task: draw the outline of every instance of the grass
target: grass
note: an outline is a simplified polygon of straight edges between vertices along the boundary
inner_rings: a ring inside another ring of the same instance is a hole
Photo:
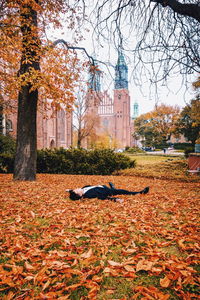
[[[118,172],[119,175],[130,176],[137,176],[151,178],[167,179],[174,180],[179,180],[195,182],[200,180],[200,176],[197,174],[190,174],[187,172],[188,168],[188,164],[187,159],[181,156],[180,157],[176,156],[152,155],[128,155],[131,159],[136,161],[136,167],[131,169],[122,170]]]
[[[141,154],[137,155],[132,154],[128,154],[128,155],[131,159],[132,160],[136,160],[137,165],[157,164],[159,163],[173,161],[182,160],[182,157],[173,156],[161,155],[152,155],[144,154],[146,155]]]

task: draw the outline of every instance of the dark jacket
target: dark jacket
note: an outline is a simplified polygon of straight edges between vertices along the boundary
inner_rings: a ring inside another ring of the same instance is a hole
[[[108,187],[104,185],[102,187],[98,187],[98,186],[91,189],[86,192],[83,196],[83,198],[97,198],[103,200],[107,199],[108,197],[112,195],[112,190]],[[87,187],[89,186],[85,186],[82,188]]]

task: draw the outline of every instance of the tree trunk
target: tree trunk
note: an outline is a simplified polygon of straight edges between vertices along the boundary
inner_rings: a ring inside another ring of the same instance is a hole
[[[17,136],[17,143],[15,160],[14,167],[14,180],[36,180],[36,170],[37,148],[37,138],[36,123],[37,109],[38,91],[30,92],[28,86],[24,86],[18,96],[18,101]]]
[[[80,149],[81,147],[81,142],[82,140],[81,135],[81,131],[82,130],[78,129],[78,133],[77,142],[77,148]]]
[[[30,5],[23,5],[21,8],[21,21],[22,43],[22,55],[19,76],[23,75],[27,78],[26,85],[23,81],[18,97],[18,105],[17,128],[17,143],[14,167],[14,180],[28,180],[32,181],[36,179],[36,170],[37,148],[37,137],[36,126],[37,112],[38,94],[38,90],[33,88],[31,78],[29,81],[30,70],[40,70],[39,59],[40,41],[37,35],[37,13]]]

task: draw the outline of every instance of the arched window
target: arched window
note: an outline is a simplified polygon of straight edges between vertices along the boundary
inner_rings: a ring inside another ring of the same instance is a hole
[[[55,141],[52,139],[50,143],[50,149],[56,148],[55,147]]]
[[[11,120],[9,119],[7,119],[6,122],[6,133],[12,132],[13,130],[13,125]]]

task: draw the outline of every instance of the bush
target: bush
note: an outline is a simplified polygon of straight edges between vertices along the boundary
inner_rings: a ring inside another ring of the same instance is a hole
[[[10,153],[0,153],[0,173],[13,173],[14,165],[14,155]]]
[[[193,153],[194,151],[194,147],[189,147],[185,149],[184,152],[185,157],[188,158],[190,153]]]
[[[14,154],[16,145],[15,140],[10,136],[8,136],[0,135],[0,153],[7,153]]]
[[[135,167],[135,161],[131,161],[130,158],[120,153],[115,153],[114,151],[106,149],[100,150],[95,150],[89,151],[82,149],[72,149],[66,150],[61,148],[52,150],[48,149],[38,150],[37,155],[37,172],[40,173],[65,174],[74,174],[97,175],[109,175],[116,171],[123,169]],[[8,153],[2,153],[0,156],[0,173],[12,173],[14,164],[14,154]]]
[[[190,143],[174,143],[174,149],[179,150],[187,150],[187,149],[192,147],[193,145]]]
[[[76,174],[95,175],[107,175],[111,174],[115,171],[122,169],[130,168],[135,166],[135,161],[131,161],[128,157],[120,153],[114,153],[114,151],[106,149],[98,150],[93,150],[89,151],[82,149],[72,149],[66,150],[62,148],[58,149],[51,150],[47,149],[38,151],[37,170],[40,173]]]
[[[126,149],[126,153],[127,152],[131,154],[140,153],[144,153],[146,152],[138,147],[127,147]]]
[[[16,144],[14,139],[10,136],[8,136],[0,135],[0,173],[11,173],[13,172],[14,164],[14,156]]]

